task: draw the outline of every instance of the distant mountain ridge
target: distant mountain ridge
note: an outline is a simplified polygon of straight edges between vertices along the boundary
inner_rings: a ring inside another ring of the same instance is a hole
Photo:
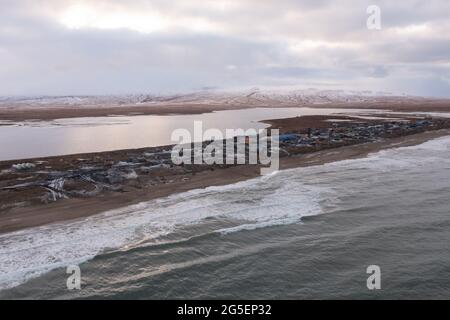
[[[249,90],[233,91],[208,90],[179,94],[143,94],[121,95],[77,96],[45,96],[23,97],[0,97],[0,107],[23,107],[27,106],[44,107],[61,107],[68,106],[93,107],[147,105],[221,105],[238,106],[243,105],[247,106],[304,105],[339,103],[374,102],[385,102],[389,100],[395,101],[426,98],[411,96],[401,96],[384,92],[337,90],[302,89],[281,91],[273,90],[263,90],[255,88]]]

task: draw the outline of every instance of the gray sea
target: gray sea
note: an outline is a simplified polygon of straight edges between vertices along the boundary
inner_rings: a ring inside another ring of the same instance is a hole
[[[288,170],[231,185],[191,191],[108,212],[82,220],[21,231],[0,236],[0,298],[63,299],[83,298],[118,299],[218,298],[293,299],[450,299],[450,137],[443,137],[417,146],[392,149],[372,154],[363,159],[347,160],[318,166]],[[81,273],[81,289],[67,290],[67,265],[79,265]],[[369,265],[379,266],[381,273],[381,290],[368,290],[366,283],[368,276],[366,270]]]

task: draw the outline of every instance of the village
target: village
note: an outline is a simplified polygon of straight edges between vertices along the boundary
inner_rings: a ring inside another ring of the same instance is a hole
[[[239,154],[239,148],[235,148],[235,164],[187,164],[175,165],[171,158],[173,146],[168,146],[90,154],[65,156],[30,160],[21,162],[7,161],[0,163],[0,210],[4,211],[17,207],[49,203],[68,198],[87,198],[110,192],[130,192],[146,189],[150,192],[159,186],[179,182],[189,182],[192,176],[206,170],[225,170],[230,167],[241,165],[238,159],[248,159],[249,146],[246,144],[245,154]],[[310,127],[300,127],[295,130],[280,129],[278,152],[280,158],[291,157],[301,157],[306,154],[326,149],[358,144],[369,143],[391,138],[450,127],[450,120],[443,118],[422,117],[413,119],[340,121],[329,121],[318,128]],[[212,141],[205,141],[201,145],[205,149]],[[222,156],[227,157],[225,148]]]

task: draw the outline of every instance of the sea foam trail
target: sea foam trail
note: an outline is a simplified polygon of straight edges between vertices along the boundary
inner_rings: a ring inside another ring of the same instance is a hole
[[[200,224],[211,218],[233,222],[214,231],[224,235],[235,232],[278,225],[297,223],[302,217],[320,214],[334,208],[339,208],[341,199],[360,190],[348,190],[343,185],[346,179],[365,181],[368,173],[375,177],[393,172],[403,175],[403,170],[424,166],[431,162],[438,163],[438,167],[447,168],[450,164],[447,156],[450,145],[450,137],[443,137],[417,146],[392,149],[379,152],[362,159],[346,160],[318,166],[285,170],[269,177],[262,177],[229,185],[194,190],[106,212],[81,220],[28,229],[12,233],[0,235],[0,289],[11,288],[51,270],[91,259],[105,250],[127,248],[146,244],[150,241],[177,231],[177,229]]]
[[[0,237],[0,289],[9,288],[56,268],[89,260],[108,248],[120,248],[160,237],[173,232],[178,228],[200,223],[207,218],[223,218],[236,221],[238,231],[240,225],[245,229],[281,224],[292,223],[300,220],[302,216],[317,214],[321,212],[318,202],[321,189],[304,185],[299,181],[286,185],[281,179],[269,179],[258,178],[221,187],[212,187],[190,191],[110,211],[78,221],[45,226],[2,235]]]

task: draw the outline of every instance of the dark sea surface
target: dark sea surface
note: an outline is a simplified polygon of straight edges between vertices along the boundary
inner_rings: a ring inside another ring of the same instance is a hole
[[[366,158],[342,161],[314,167],[293,169],[227,186],[196,190],[108,212],[79,221],[31,229],[0,236],[0,298],[62,299],[85,298],[118,299],[216,298],[319,299],[327,298],[340,299],[408,299],[450,299],[450,137],[443,137],[417,146],[393,149],[373,154]],[[66,265],[80,265],[82,284],[81,290],[68,290],[66,286]],[[381,268],[381,290],[368,290],[366,269],[371,264]]]

